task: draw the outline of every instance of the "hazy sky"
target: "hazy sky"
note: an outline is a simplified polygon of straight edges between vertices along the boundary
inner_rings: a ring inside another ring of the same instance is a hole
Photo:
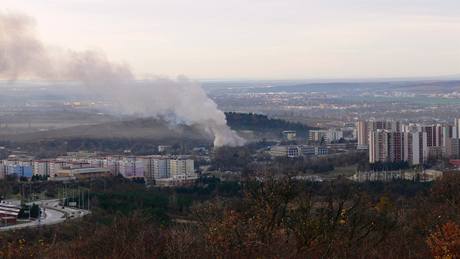
[[[50,44],[80,50],[91,48],[103,50],[115,61],[127,61],[139,76],[151,74],[172,76],[183,74],[196,79],[278,79],[398,77],[424,76],[460,74],[460,0],[220,0],[1,0],[0,10],[11,12],[21,12],[35,17],[40,37]]]

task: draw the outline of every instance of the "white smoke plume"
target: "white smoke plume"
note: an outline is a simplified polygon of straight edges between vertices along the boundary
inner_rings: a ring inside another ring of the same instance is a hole
[[[166,78],[158,78],[150,80],[137,81],[127,64],[113,63],[102,53],[93,51],[79,52],[68,50],[60,50],[48,47],[38,39],[35,33],[35,24],[33,19],[27,16],[18,14],[6,14],[0,12],[0,79],[14,80],[30,78],[48,80],[66,80],[80,82],[86,85],[88,89],[111,100],[119,106],[118,112],[125,114],[133,114],[145,117],[164,117],[169,118],[171,122],[177,122],[189,125],[198,125],[208,132],[214,139],[214,146],[238,146],[244,144],[245,140],[240,137],[227,126],[224,113],[218,109],[216,104],[206,94],[199,84],[183,77],[173,80]]]

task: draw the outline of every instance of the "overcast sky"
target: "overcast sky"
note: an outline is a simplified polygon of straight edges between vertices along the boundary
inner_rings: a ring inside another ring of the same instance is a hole
[[[101,49],[115,61],[126,61],[140,77],[151,74],[173,76],[181,74],[197,79],[289,79],[334,78],[409,77],[447,75],[460,75],[460,0],[224,0],[18,0],[1,0],[0,10],[25,13],[35,18],[40,37],[49,44],[80,50],[88,49]]]

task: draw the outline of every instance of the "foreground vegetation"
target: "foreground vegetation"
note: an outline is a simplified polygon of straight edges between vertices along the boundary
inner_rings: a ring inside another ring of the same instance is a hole
[[[460,176],[450,175],[433,184],[403,181],[357,184],[342,180],[324,183],[316,183],[295,181],[287,177],[274,177],[258,175],[257,179],[249,177],[241,183],[233,182],[221,182],[215,178],[202,179],[190,187],[159,189],[145,189],[143,185],[131,183],[118,178],[90,183],[93,213],[83,218],[55,226],[0,233],[0,257],[5,258],[234,258],[384,258],[454,257],[460,254]]]

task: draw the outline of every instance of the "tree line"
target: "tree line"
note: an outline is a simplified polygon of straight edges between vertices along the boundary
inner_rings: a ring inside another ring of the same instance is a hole
[[[365,184],[353,183],[343,180],[324,183],[314,183],[297,181],[289,177],[272,177],[265,174],[263,178],[253,175],[236,185],[223,187],[217,179],[200,180],[197,184],[189,187],[143,190],[138,185],[116,180],[107,184],[94,183],[92,201],[95,207],[93,213],[80,220],[66,223],[62,225],[0,233],[0,253],[3,258],[191,258],[402,258],[420,258],[424,257],[455,258],[460,255],[460,175],[451,174],[432,184],[397,181],[389,183]]]

